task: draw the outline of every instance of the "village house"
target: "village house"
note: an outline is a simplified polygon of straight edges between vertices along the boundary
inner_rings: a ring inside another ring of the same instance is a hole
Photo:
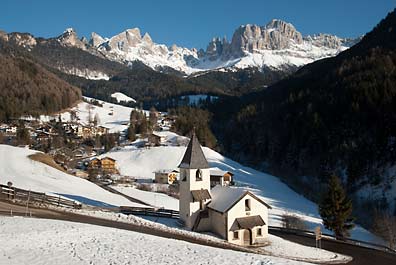
[[[116,160],[109,157],[105,157],[101,159],[95,157],[89,161],[88,167],[88,171],[92,174],[100,174],[104,175],[109,174],[117,174],[119,173],[116,167]]]
[[[233,181],[232,177],[233,177],[234,174],[232,172],[226,171],[221,170],[217,168],[211,168],[210,171],[210,184],[211,188],[215,187],[217,185],[224,186],[228,186],[232,185]]]
[[[155,176],[155,182],[161,184],[173,184],[177,180],[179,172],[177,170],[167,169],[162,169],[164,170],[159,170],[154,172]]]
[[[118,174],[118,171],[116,167],[116,160],[109,157],[105,157],[100,160],[101,166],[102,171],[103,169],[104,174]]]
[[[166,142],[166,137],[157,133],[154,132],[149,135],[148,139],[150,146],[160,146]]]
[[[232,243],[240,245],[256,245],[265,243],[268,235],[268,211],[271,207],[261,199],[252,193],[241,188],[229,187],[218,185],[211,189],[210,182],[210,169],[201,147],[195,134],[193,134],[180,164],[180,198],[179,207],[180,217],[185,227],[194,231],[207,231],[212,232]]]

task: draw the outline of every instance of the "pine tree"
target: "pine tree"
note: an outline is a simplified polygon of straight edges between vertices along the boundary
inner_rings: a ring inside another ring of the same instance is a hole
[[[351,200],[347,198],[344,190],[341,185],[340,181],[338,177],[334,175],[332,175],[329,180],[327,193],[324,196],[319,206],[319,212],[323,220],[323,223],[326,228],[333,231],[337,239],[349,236],[349,230],[354,227],[353,218],[351,218],[352,208],[352,204]]]

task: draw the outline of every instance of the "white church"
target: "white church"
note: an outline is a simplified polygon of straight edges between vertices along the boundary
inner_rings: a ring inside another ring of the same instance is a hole
[[[253,245],[264,243],[268,235],[268,211],[271,207],[266,203],[252,193],[241,188],[230,187],[226,187],[218,185],[211,189],[210,182],[210,169],[200,144],[195,134],[193,134],[189,143],[187,149],[179,166],[180,170],[180,197],[179,208],[181,220],[187,228],[196,231],[209,231],[218,235],[232,243],[240,245]]]

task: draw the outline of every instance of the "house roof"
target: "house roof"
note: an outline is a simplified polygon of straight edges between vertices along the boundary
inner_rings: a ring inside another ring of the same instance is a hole
[[[116,161],[116,160],[110,157],[104,157],[100,159],[103,160],[109,159],[108,160]]]
[[[204,155],[203,151],[196,135],[193,133],[183,158],[178,168],[197,169],[209,168],[209,165]]]
[[[204,200],[211,199],[211,196],[208,190],[206,189],[203,189],[199,190],[193,190],[191,191],[194,201],[199,201]]]
[[[165,174],[174,173],[179,173],[179,171],[174,169],[162,169],[154,171],[154,173],[165,173],[163,174],[167,173]]]
[[[235,204],[241,200],[244,196],[248,194],[255,199],[264,205],[268,208],[271,209],[269,205],[252,193],[242,188],[230,187],[225,187],[218,185],[211,190],[212,199],[208,206],[210,208],[216,211],[224,213],[231,209]]]
[[[224,171],[218,168],[214,168],[210,169],[210,176],[223,176],[227,174],[231,175],[231,176],[235,175],[233,173],[228,171]]]
[[[236,218],[230,229],[232,231],[243,229],[251,229],[257,226],[262,226],[266,224],[260,215],[256,215],[254,216],[250,216],[238,218]]]

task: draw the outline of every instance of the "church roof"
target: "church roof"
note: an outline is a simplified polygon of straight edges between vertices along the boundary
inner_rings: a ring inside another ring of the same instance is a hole
[[[254,216],[250,216],[238,218],[236,218],[233,224],[230,229],[232,231],[243,229],[251,229],[257,226],[262,226],[266,224],[260,215],[256,215]]]
[[[203,151],[196,135],[193,133],[185,153],[181,162],[179,166],[179,168],[195,169],[200,169],[209,168],[209,165],[204,155]]]
[[[209,191],[207,189],[203,189],[201,190],[193,190],[191,191],[193,198],[194,201],[197,202],[201,201],[202,200],[206,200],[211,199],[211,197]]]
[[[231,209],[232,207],[246,195],[248,194],[255,199],[264,205],[271,210],[271,207],[261,199],[249,191],[242,188],[236,187],[225,187],[217,185],[211,191],[211,195],[212,199],[208,206],[210,208],[216,211],[224,213]]]

